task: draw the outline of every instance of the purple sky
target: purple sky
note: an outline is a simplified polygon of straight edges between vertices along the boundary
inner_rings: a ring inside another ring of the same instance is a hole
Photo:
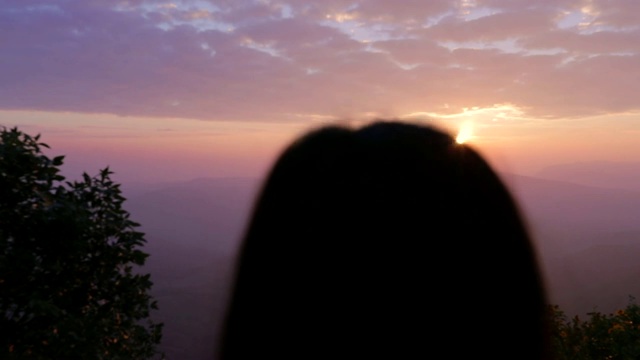
[[[525,0],[395,1],[292,0],[160,1],[70,0],[49,1],[1,0],[0,5],[0,124],[42,132],[45,140],[82,168],[97,161],[120,165],[128,172],[174,153],[178,167],[144,173],[157,179],[197,176],[259,175],[278,150],[296,134],[318,123],[388,117],[436,123],[454,130],[464,125],[473,128],[473,143],[495,160],[525,174],[552,163],[595,160],[640,161],[639,130],[640,99],[640,0]],[[198,172],[208,155],[217,171]]]

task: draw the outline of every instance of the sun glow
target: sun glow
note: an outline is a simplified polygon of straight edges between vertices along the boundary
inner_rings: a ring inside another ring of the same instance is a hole
[[[456,137],[456,141],[458,144],[462,144],[466,142],[472,138],[472,127],[470,123],[463,123],[460,127],[458,133]]]

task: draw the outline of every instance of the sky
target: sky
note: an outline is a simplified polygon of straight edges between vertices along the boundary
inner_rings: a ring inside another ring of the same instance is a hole
[[[52,148],[52,155],[66,154],[66,174],[95,173],[108,164],[120,181],[172,181],[203,177],[262,176],[282,148],[306,130],[328,123],[356,124],[380,117],[440,126],[455,135],[461,128],[471,136],[468,141],[501,170],[530,175],[549,165],[594,161],[640,162],[640,20],[640,1],[634,0],[358,0],[183,0],[179,1],[57,0],[0,0],[0,124],[40,134]]]

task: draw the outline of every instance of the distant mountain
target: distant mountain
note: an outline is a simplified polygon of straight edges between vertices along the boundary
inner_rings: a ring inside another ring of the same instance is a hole
[[[213,357],[232,281],[234,261],[260,182],[254,179],[234,178],[230,179],[201,179],[180,183],[123,185],[127,201],[125,205],[134,220],[141,223],[148,242],[145,249],[151,254],[146,269],[152,273],[153,292],[159,301],[160,311],[157,317],[166,324],[162,346],[170,359],[200,359]],[[530,225],[549,290],[551,302],[558,304],[569,314],[583,314],[594,309],[606,312],[625,306],[629,295],[640,297],[640,241],[640,192],[621,189],[595,187],[515,175],[503,174]]]
[[[548,282],[553,303],[558,304],[570,315],[578,314],[582,316],[589,312],[594,310],[606,313],[610,313],[617,309],[624,308],[628,303],[630,295],[640,300],[640,265],[638,261],[640,257],[640,231],[627,237],[622,234],[611,235],[611,240],[622,241],[635,240],[633,244],[606,244],[595,245],[573,254],[547,260],[549,278]]]
[[[154,284],[152,291],[159,304],[160,310],[156,317],[165,324],[161,349],[165,351],[168,359],[212,359],[229,292],[235,255],[259,185],[258,180],[243,178],[225,178],[221,179],[199,179],[183,183],[123,185],[123,193],[128,199],[125,204],[133,220],[142,224],[141,229],[146,235],[147,243],[144,249],[151,254],[144,269],[151,273]]]
[[[537,177],[593,186],[609,188],[616,188],[640,191],[640,162],[589,161],[591,162],[580,162],[550,166],[539,171],[535,176]]]
[[[218,179],[198,179],[187,182],[172,184],[158,189],[151,184],[146,192],[141,185],[131,195],[124,193],[129,197],[127,208],[134,218],[143,225],[142,229],[151,235],[173,240],[185,246],[200,247],[229,254],[237,244],[238,238],[248,216],[259,184],[257,180],[248,178],[222,178]]]
[[[612,232],[631,232],[640,229],[640,192],[623,189],[602,188],[516,175],[506,175],[505,180],[511,187],[514,194],[523,210],[528,217],[534,232],[541,236],[545,235],[544,231],[565,232],[564,240],[551,244],[540,244],[544,246],[550,246],[560,251],[559,247],[566,247],[565,251],[575,250],[596,244],[601,243],[601,236]]]
[[[626,306],[629,294],[640,297],[640,225],[640,192],[622,189],[602,188],[514,175],[504,175],[505,179],[510,185],[529,223],[545,274],[552,302],[558,304],[570,314],[584,314],[596,308],[604,312]]]

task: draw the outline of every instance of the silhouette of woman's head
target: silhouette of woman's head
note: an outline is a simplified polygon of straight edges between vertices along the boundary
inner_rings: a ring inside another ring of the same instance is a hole
[[[476,151],[467,146],[456,144],[452,136],[431,128],[394,122],[379,122],[359,129],[332,126],[313,131],[292,144],[277,161],[263,188],[248,227],[239,259],[237,276],[223,338],[222,355],[223,359],[327,357],[408,356],[412,357],[473,358],[484,356],[495,358],[541,359],[546,344],[543,318],[545,298],[531,244],[515,203],[497,175]]]

